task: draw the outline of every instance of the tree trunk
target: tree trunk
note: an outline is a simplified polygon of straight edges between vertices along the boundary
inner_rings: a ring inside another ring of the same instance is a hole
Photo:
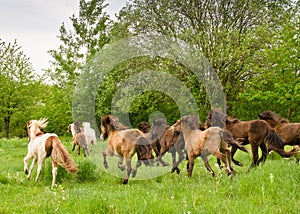
[[[8,116],[4,118],[5,130],[5,137],[8,138],[9,138],[10,123],[10,116]]]

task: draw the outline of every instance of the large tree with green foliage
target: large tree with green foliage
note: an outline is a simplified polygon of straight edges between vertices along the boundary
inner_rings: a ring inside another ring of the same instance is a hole
[[[21,49],[16,40],[12,43],[6,43],[0,40],[0,120],[0,136],[2,135],[4,129],[4,136],[8,138],[11,132],[13,135],[22,136],[24,133],[25,123],[35,112],[41,104],[38,97],[39,91],[39,84],[38,80],[33,72],[32,64]]]
[[[266,35],[262,33],[264,28],[273,29],[280,28],[280,19],[287,13],[285,9],[293,7],[293,1],[289,0],[278,1],[264,0],[239,0],[225,1],[207,0],[203,1],[195,0],[186,0],[188,1],[174,0],[169,1],[161,0],[133,0],[122,10],[120,20],[125,23],[133,34],[158,34],[171,36],[182,40],[192,45],[204,54],[208,58],[221,80],[228,101],[235,100],[238,93],[244,86],[244,83],[256,75],[256,71],[250,68],[249,65],[261,62],[261,58],[257,58],[257,54],[265,47]]]

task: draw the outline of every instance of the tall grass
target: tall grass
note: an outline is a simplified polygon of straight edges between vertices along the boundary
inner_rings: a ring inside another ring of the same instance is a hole
[[[76,176],[67,173],[62,167],[58,169],[57,188],[51,189],[51,164],[50,159],[46,160],[39,182],[34,183],[35,169],[32,179],[28,181],[23,171],[23,159],[27,152],[27,139],[14,139],[8,140],[0,139],[0,213],[244,213],[300,213],[300,194],[298,190],[300,173],[299,168],[293,159],[289,160],[283,159],[275,154],[269,156],[264,166],[260,166],[246,174],[247,169],[251,162],[251,155],[240,152],[236,153],[236,158],[244,163],[245,167],[235,167],[237,175],[231,179],[227,177],[225,172],[213,167],[216,173],[214,178],[208,173],[200,159],[196,160],[193,176],[188,179],[185,167],[186,160],[180,165],[181,171],[179,175],[169,173],[149,180],[129,180],[128,185],[121,185],[121,178],[112,176],[101,169],[88,159],[77,155],[77,152],[71,152],[71,139],[66,138],[62,140],[81,170]],[[140,168],[137,173],[142,173],[144,168]],[[210,161],[213,166],[215,162],[212,157]]]

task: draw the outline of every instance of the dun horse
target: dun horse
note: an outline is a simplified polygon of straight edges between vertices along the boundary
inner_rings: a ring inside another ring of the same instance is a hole
[[[224,164],[227,175],[232,175],[231,168],[230,152],[228,149],[226,144],[223,139],[223,130],[218,127],[211,127],[203,131],[199,129],[199,122],[198,117],[194,116],[184,116],[172,126],[172,130],[181,131],[184,137],[185,143],[185,149],[188,155],[188,162],[187,166],[188,172],[188,176],[192,176],[192,173],[194,165],[194,161],[196,157],[200,156],[204,162],[207,169],[211,174],[212,176],[216,176],[210,165],[207,158],[211,154],[215,156],[216,158],[221,160]]]
[[[78,155],[80,155],[80,148],[82,148],[84,153],[84,156],[87,156],[89,154],[88,149],[88,147],[86,137],[85,135],[80,128],[80,125],[78,121],[73,122],[75,123],[69,125],[68,128],[68,132],[72,132],[73,137],[72,142],[73,140],[73,144],[72,151],[76,150],[75,149],[76,145],[78,145]]]
[[[55,186],[57,173],[57,164],[61,166],[71,173],[75,174],[78,170],[78,168],[61,142],[56,134],[52,134],[48,133],[44,134],[43,131],[47,124],[47,119],[41,119],[39,120],[32,120],[27,123],[28,135],[28,142],[29,140],[28,148],[28,152],[24,160],[24,170],[25,174],[28,174],[27,179],[30,179],[34,167],[38,162],[38,166],[37,175],[35,181],[37,182],[39,178],[42,168],[43,163],[47,157],[51,156],[52,160],[52,188]],[[29,170],[28,169],[28,161],[33,158],[33,160]]]
[[[126,171],[126,175],[123,180],[123,184],[127,183],[132,171],[132,177],[136,177],[137,168],[142,165],[142,160],[146,165],[150,165],[153,158],[152,154],[152,150],[150,142],[144,137],[144,133],[137,129],[129,129],[121,123],[119,121],[116,117],[110,115],[106,115],[101,118],[101,139],[103,140],[107,139],[107,150],[103,152],[103,156],[104,160],[103,164],[106,169],[108,168],[107,155],[111,156],[115,155],[120,157],[119,158],[118,166],[121,170],[125,170],[125,166],[123,164],[123,159],[125,158]],[[133,170],[131,166],[131,159],[135,153],[137,153],[138,159],[137,163]]]

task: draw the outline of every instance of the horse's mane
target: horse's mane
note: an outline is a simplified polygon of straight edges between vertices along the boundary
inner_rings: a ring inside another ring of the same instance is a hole
[[[275,122],[284,123],[289,123],[289,120],[285,119],[282,118],[275,113],[269,110],[269,111],[264,112],[258,116],[265,118],[266,119],[274,120]]]
[[[226,119],[227,120],[233,123],[235,123],[242,122],[238,119],[233,117],[227,116]]]
[[[128,129],[129,127],[124,125],[120,122],[118,118],[111,115],[106,115],[101,118],[101,120],[102,124],[108,128],[111,128],[109,129],[118,131]]]
[[[48,122],[46,121],[49,119],[45,118],[42,118],[38,120],[31,120],[27,123],[27,127],[30,132],[30,134],[31,138],[40,134],[43,134],[43,129],[46,128]],[[29,133],[28,134],[29,136]]]

